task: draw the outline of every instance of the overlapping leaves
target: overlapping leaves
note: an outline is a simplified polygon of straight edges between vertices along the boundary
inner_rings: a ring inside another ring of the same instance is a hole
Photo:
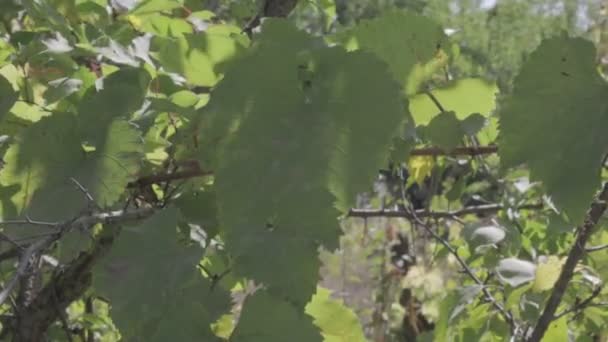
[[[146,341],[165,341],[171,337],[186,341],[212,337],[210,326],[221,314],[227,312],[230,306],[229,295],[220,288],[215,288],[197,272],[196,267],[202,256],[202,249],[197,245],[186,247],[178,242],[176,229],[178,216],[176,209],[169,208],[148,219],[137,226],[124,228],[108,256],[99,263],[94,270],[94,287],[102,295],[111,300],[112,306],[111,314],[125,340],[145,338]]]
[[[367,187],[378,169],[385,162],[392,137],[403,117],[398,85],[392,81],[383,64],[367,53],[359,52],[348,53],[340,48],[325,48],[321,43],[281,21],[267,21],[256,48],[232,68],[214,92],[203,122],[204,136],[210,143],[217,139],[224,139],[216,150],[218,161],[216,181],[220,221],[226,231],[227,248],[236,256],[235,266],[239,273],[264,283],[274,295],[288,298],[303,307],[316,288],[319,263],[316,250],[322,245],[332,249],[336,246],[338,234],[337,218],[340,214],[333,206],[345,207],[354,200],[354,195]]]

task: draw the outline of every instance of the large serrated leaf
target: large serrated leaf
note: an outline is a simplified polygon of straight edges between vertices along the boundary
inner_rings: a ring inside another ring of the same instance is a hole
[[[573,223],[581,223],[595,192],[599,186],[602,161],[608,152],[608,135],[605,130],[608,125],[608,85],[600,76],[595,68],[596,51],[591,42],[579,38],[575,39],[561,37],[545,40],[525,63],[515,81],[512,95],[506,98],[501,106],[500,119],[499,153],[504,166],[509,167],[525,163],[529,166],[532,180],[541,180],[557,207],[565,212]]]
[[[203,115],[203,140],[202,163],[208,166],[207,158],[215,153],[219,160],[216,175],[220,222],[226,230],[227,247],[237,257],[235,267],[241,274],[262,282],[269,287],[269,291],[289,297],[303,306],[314,292],[318,278],[317,247],[336,248],[339,230],[337,220],[339,213],[333,206],[345,209],[354,201],[356,194],[370,187],[378,169],[386,162],[392,139],[404,117],[398,86],[391,78],[384,64],[369,53],[359,51],[348,53],[340,48],[327,48],[319,41],[297,30],[283,20],[270,20],[265,23],[257,48],[234,65],[214,91]],[[291,267],[295,263],[305,265],[295,270]]]
[[[230,294],[225,290],[212,284],[209,280],[197,274],[193,274],[190,280],[185,281],[183,286],[170,294],[171,298],[165,303],[159,303],[158,311],[160,315],[154,316],[147,313],[146,318],[152,318],[146,320],[144,329],[135,335],[143,342],[190,341],[215,341],[217,338],[211,326],[221,315],[229,312],[232,306]]]
[[[20,215],[26,214],[47,220],[59,220],[74,216],[86,206],[86,199],[82,192],[78,190],[77,185],[83,186],[100,206],[110,206],[124,193],[127,183],[135,177],[140,165],[143,149],[143,144],[138,131],[124,120],[115,120],[109,123],[107,127],[98,127],[98,139],[93,143],[94,151],[88,151],[82,146],[86,138],[80,129],[80,124],[75,116],[63,113],[58,113],[49,117],[45,117],[18,136],[5,155],[5,167],[0,175],[0,183],[4,185],[17,185],[21,189],[11,198]]]
[[[193,275],[197,275],[196,265],[201,259],[203,251],[199,246],[186,247],[178,243],[176,226],[178,217],[177,209],[170,208],[156,214],[137,226],[124,228],[114,244],[110,252],[94,269],[93,285],[98,292],[109,299],[112,304],[111,314],[125,340],[148,334],[163,336],[168,332],[159,330],[158,324],[163,324],[163,320],[175,320],[178,310],[173,306],[180,305],[186,307],[183,301],[188,301],[187,296],[192,296],[191,300],[197,303],[203,297],[196,297],[188,285],[203,289],[196,280],[192,285]],[[197,311],[203,308],[205,304],[201,302],[188,308]],[[219,314],[210,316],[205,330],[209,330],[209,324],[219,317]],[[179,316],[196,325],[196,317]],[[201,327],[193,326],[188,331],[194,331]],[[200,291],[199,296],[205,295],[206,291]],[[192,335],[188,340],[197,340]],[[202,323],[205,317],[200,317]],[[159,338],[154,341],[164,341]]]
[[[260,290],[246,299],[237,327],[231,336],[230,341],[237,342],[283,342],[287,339],[291,342],[311,342],[322,341],[323,339],[317,328],[313,324],[312,317],[302,312],[300,308],[288,302],[269,295],[266,291]]]

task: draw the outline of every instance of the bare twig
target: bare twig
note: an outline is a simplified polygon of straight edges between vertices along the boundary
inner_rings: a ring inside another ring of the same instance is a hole
[[[432,93],[430,90],[426,90],[425,93],[431,100],[440,111],[441,113],[446,112],[444,108],[438,100]]]
[[[608,249],[608,244],[604,244],[602,245],[592,246],[585,248],[585,251],[588,252],[593,252],[600,251],[606,249]]]
[[[531,335],[527,340],[529,342],[537,342],[541,340],[549,326],[559,305],[567,287],[573,275],[576,266],[586,251],[584,247],[594,228],[606,210],[608,198],[608,182],[605,183],[601,192],[593,202],[586,216],[584,223],[577,230],[577,237],[570,251],[556,283],[544,309]]]
[[[574,305],[573,306],[554,316],[553,320],[556,320],[568,314],[573,313],[577,313],[583,310],[590,305],[595,298],[600,294],[603,288],[603,284],[598,286],[592,291],[591,295],[582,301],[579,302]]]
[[[410,152],[410,156],[438,156],[447,155],[451,156],[460,155],[474,156],[497,153],[498,147],[495,145],[488,145],[486,146],[477,146],[461,147],[457,147],[449,151],[444,150],[439,147],[426,147],[414,149]]]
[[[179,171],[172,173],[165,173],[146,176],[142,177],[135,181],[128,184],[127,187],[132,188],[141,187],[154,184],[176,180],[187,179],[198,177],[213,175],[213,171],[207,171],[199,169],[188,169],[190,170]]]
[[[419,218],[425,217],[440,218],[451,218],[463,216],[469,214],[485,214],[497,212],[504,209],[508,209],[504,206],[499,204],[490,204],[488,205],[483,205],[467,207],[458,210],[450,211],[427,211],[424,209],[417,210],[414,212],[406,210],[367,209],[351,209],[347,216],[350,217],[360,217],[364,218],[375,217],[398,217],[410,219],[414,219],[414,215]],[[516,207],[517,210],[538,210],[543,208],[543,203],[533,203],[531,204],[526,204]]]
[[[511,313],[504,308],[492,294],[491,294],[486,285],[474,272],[468,265],[458,254],[448,241],[443,238],[421,220],[414,215],[414,220],[439,242],[453,255],[464,271],[476,284],[481,286],[483,294],[488,302],[492,304],[504,318],[511,328],[513,335],[517,329],[514,319]]]
[[[31,257],[37,252],[45,247],[53,241],[53,236],[51,236],[41,239],[31,244],[22,254],[20,258],[18,266],[13,276],[5,287],[0,293],[0,305],[4,303],[16,286],[21,278],[25,273],[30,263]]]
[[[82,192],[85,197],[87,200],[89,205],[95,208],[99,208],[98,207],[93,197],[89,191],[80,183],[74,178],[72,176],[70,179],[74,184],[80,192]]]
[[[446,248],[456,259],[465,272],[477,285],[481,286],[482,291],[486,300],[492,304],[502,316],[509,325],[513,336],[517,333],[518,327],[511,313],[507,310],[498,301],[490,292],[485,284],[459,255],[457,251],[453,248],[449,242],[438,234],[417,216],[417,210],[410,209],[410,220],[424,228],[429,234]],[[401,195],[405,205],[407,202],[404,186],[401,182]],[[458,216],[453,213],[449,216]]]
[[[25,225],[40,226],[54,228],[60,223],[56,222],[49,222],[33,220],[27,216],[26,215],[25,219],[19,220],[10,220],[0,221],[0,226],[7,225],[5,226],[12,225]]]

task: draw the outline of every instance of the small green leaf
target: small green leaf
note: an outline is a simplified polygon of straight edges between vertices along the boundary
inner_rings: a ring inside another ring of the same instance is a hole
[[[463,138],[464,133],[460,125],[460,122],[453,111],[441,113],[432,119],[428,126],[424,129],[424,136],[434,143],[447,151],[451,150],[460,144]]]
[[[183,6],[183,1],[175,0],[143,0],[138,3],[129,13],[131,15],[142,15],[160,12],[163,11],[169,11]]]
[[[566,259],[561,259],[556,256],[549,256],[545,261],[538,264],[536,270],[535,279],[534,284],[531,290],[539,292],[548,290],[553,288],[555,283],[558,278],[562,268],[562,266]]]
[[[486,117],[478,113],[475,113],[468,116],[461,122],[461,126],[463,130],[466,135],[473,136],[479,132],[483,128],[487,121]]]
[[[535,277],[536,267],[533,263],[515,258],[507,258],[500,261],[496,269],[497,274],[501,280],[514,287],[516,287],[526,282],[533,281]]]
[[[153,49],[155,57],[167,71],[177,73],[184,76],[191,85],[204,86],[214,86],[220,78],[224,70],[225,63],[237,57],[244,52],[246,42],[237,37],[241,29],[233,26],[222,26],[217,25],[204,32],[195,34],[184,34],[183,36],[166,38],[156,37],[153,42]]]
[[[465,237],[470,247],[478,252],[482,247],[493,246],[501,242],[506,237],[506,233],[504,228],[494,224],[489,224],[477,223],[475,224],[467,225],[464,230]]]

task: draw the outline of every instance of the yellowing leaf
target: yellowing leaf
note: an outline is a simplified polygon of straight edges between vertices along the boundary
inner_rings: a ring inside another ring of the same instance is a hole
[[[564,260],[559,258],[556,256],[550,256],[545,262],[541,263],[537,266],[534,284],[531,290],[538,292],[548,290],[552,288],[560,273]]]
[[[223,315],[214,323],[211,326],[213,332],[216,336],[228,340],[234,329],[234,315],[230,314]]]
[[[141,29],[143,23],[141,19],[138,16],[134,15],[128,15],[127,19],[132,26],[137,30]]]
[[[420,185],[423,183],[425,178],[430,175],[434,165],[434,161],[433,157],[427,156],[416,156],[409,159],[408,168],[410,172],[410,176],[408,180],[408,186],[414,183],[418,183]]]

